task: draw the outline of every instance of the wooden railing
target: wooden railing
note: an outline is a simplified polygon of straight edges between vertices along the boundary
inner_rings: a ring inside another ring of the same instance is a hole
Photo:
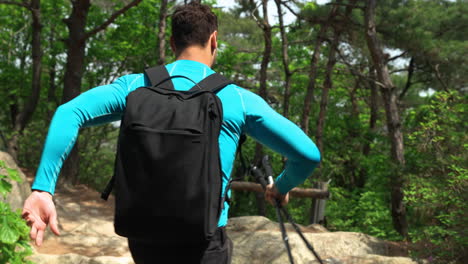
[[[329,182],[319,182],[316,186],[320,188],[294,188],[288,193],[292,197],[305,198],[309,198],[313,200],[313,209],[311,217],[311,224],[324,224],[325,216],[325,210],[326,200],[330,197],[330,193],[328,190],[328,186]],[[250,182],[246,182],[234,181],[231,186],[231,189],[235,191],[245,191],[263,193],[264,191],[261,185],[257,183]]]

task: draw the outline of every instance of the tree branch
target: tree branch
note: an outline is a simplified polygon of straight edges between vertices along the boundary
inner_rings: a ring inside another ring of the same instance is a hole
[[[297,18],[302,19],[312,24],[322,24],[326,22],[328,21],[326,20],[316,19],[316,20],[309,18],[305,17],[302,15],[294,11],[290,6],[285,3],[287,2],[282,2],[282,5],[286,7],[291,13],[297,17]]]
[[[352,75],[360,76],[361,77],[367,80],[369,80],[373,82],[381,87],[385,87],[384,86],[382,83],[375,79],[370,77],[363,74],[357,70],[347,61],[345,57],[337,47],[336,49],[337,53],[341,60],[348,68]]]
[[[281,4],[285,6],[291,13],[297,17],[302,18],[302,16],[294,11],[293,9],[286,4],[286,2],[282,2]]]
[[[412,84],[413,84],[412,79],[413,74],[414,70],[414,57],[412,57],[409,64],[408,71],[407,81],[405,87],[399,96],[399,100],[402,100],[405,95],[409,89]]]
[[[437,79],[441,84],[443,88],[447,93],[448,91],[449,90],[447,85],[442,79],[442,77],[439,70],[439,64],[434,65],[430,64],[433,68],[436,74]]]
[[[259,17],[258,8],[260,7],[261,3],[261,2],[257,5],[255,5],[255,8],[251,11],[251,15],[254,20],[261,29],[263,29],[264,25],[260,20],[262,19]],[[254,2],[252,1],[251,2],[254,6]]]
[[[8,145],[6,138],[3,133],[1,129],[0,132],[0,138],[2,139],[4,148],[6,149],[7,147],[7,143]],[[1,147],[0,149],[2,149]]]
[[[409,68],[403,68],[401,69],[397,69],[390,71],[390,75],[395,74],[393,73],[405,72],[409,71]]]
[[[344,6],[354,8],[363,9],[361,10],[365,9],[365,6],[361,6],[352,4],[340,3],[334,2],[332,3],[328,3],[325,5],[331,5]]]
[[[409,52],[405,51],[400,54],[395,56],[388,59],[387,58],[387,62],[389,62],[395,60],[404,56]]]
[[[31,10],[31,9],[30,5],[29,5],[24,1],[20,3],[21,2],[10,1],[6,1],[0,0],[0,4],[14,5],[26,8],[29,10]]]
[[[108,19],[108,20],[99,26],[96,27],[84,35],[84,40],[85,40],[105,29],[112,23],[116,20],[117,17],[121,15],[134,6],[138,5],[142,0],[134,0],[122,8],[111,15]]]

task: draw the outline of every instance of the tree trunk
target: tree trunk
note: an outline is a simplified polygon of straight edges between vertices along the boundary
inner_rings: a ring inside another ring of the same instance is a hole
[[[359,111],[358,100],[356,94],[358,90],[361,83],[361,78],[359,77],[355,80],[355,84],[350,93],[351,107],[351,115],[350,119],[351,121],[348,127],[348,132],[350,141],[353,141],[360,137],[360,128],[356,127],[355,123],[359,122],[360,115]],[[348,184],[345,183],[345,186],[348,186],[348,190],[353,190],[356,188],[362,188],[364,184],[365,172],[359,164],[359,156],[352,155],[345,163],[345,165],[350,174],[350,180]],[[352,145],[353,151],[359,152],[362,148]]]
[[[333,83],[332,82],[332,72],[334,67],[336,63],[336,49],[339,43],[340,32],[336,30],[334,32],[334,37],[330,46],[329,51],[328,60],[325,73],[325,77],[323,86],[321,99],[320,106],[319,117],[317,120],[317,124],[315,141],[320,152],[323,153],[323,130],[325,125],[325,121],[328,102],[328,97],[329,91],[332,87]]]
[[[259,95],[267,101],[267,73],[268,67],[270,60],[272,48],[272,36],[271,27],[268,20],[268,0],[262,0],[263,14],[263,18],[261,22],[261,27],[263,31],[264,43],[264,48],[260,71],[260,84]]]
[[[15,126],[13,130],[13,133],[8,140],[6,144],[7,150],[7,151],[15,161],[16,162],[18,162],[19,142],[19,137],[18,132],[16,132],[17,129],[19,129]]]
[[[264,41],[264,46],[263,57],[261,62],[260,75],[260,83],[259,94],[263,99],[267,100],[267,71],[270,60],[272,48],[271,27],[268,20],[268,0],[262,0],[263,17],[261,18],[258,13],[257,9],[253,9],[253,14],[257,22],[258,26],[262,29],[263,33]],[[266,212],[265,200],[263,194],[256,194],[256,198],[258,210],[258,214],[264,216]],[[254,164],[260,164],[263,156],[263,147],[260,143],[256,143],[255,150],[254,160]],[[253,0],[250,0],[251,6],[256,6]]]
[[[50,107],[47,111],[47,120],[49,123],[53,116],[54,112],[51,108],[55,109],[59,104],[58,97],[57,99],[56,93],[57,89],[57,85],[55,80],[57,75],[57,60],[56,58],[58,54],[57,49],[53,46],[56,41],[56,24],[51,24],[50,31],[48,39],[50,52],[50,65],[48,66],[49,78],[49,85],[47,93],[47,104],[53,104],[54,107]],[[57,3],[53,1],[53,10],[58,13]]]
[[[347,129],[350,141],[359,140],[361,134],[360,128],[355,125],[360,120],[359,105],[358,99],[356,94],[363,80],[359,75],[355,80],[354,87],[350,90],[349,96],[351,103],[351,113]],[[359,166],[359,156],[352,155],[344,164],[346,169],[350,175],[349,182],[343,182],[344,186],[351,191],[356,189],[354,188],[360,188],[364,187],[365,180],[366,176],[366,170],[361,166]],[[354,151],[358,152],[362,149],[358,147],[352,147]]]
[[[165,36],[166,26],[168,11],[168,0],[162,0],[161,3],[159,21],[158,42],[158,59],[157,64],[160,65],[164,65],[165,63],[165,57],[166,41]]]
[[[1,143],[0,145],[2,149],[5,148],[7,148],[7,141],[3,131],[1,129],[0,131],[0,135]]]
[[[253,14],[257,21],[258,25],[263,31],[264,43],[264,48],[260,71],[260,77],[259,81],[260,85],[258,94],[264,99],[267,100],[267,73],[268,67],[270,60],[272,48],[271,27],[269,23],[268,16],[268,0],[262,0],[263,17],[261,19],[256,8],[253,12]],[[263,148],[261,144],[257,143],[256,144],[254,162],[254,164],[259,164],[263,156]],[[251,0],[252,6],[256,6],[255,5],[252,0]]]
[[[31,94],[20,109],[18,109],[18,104],[15,103],[12,109],[13,134],[12,137],[7,144],[8,150],[15,161],[18,161],[19,137],[23,132],[25,128],[30,121],[36,109],[40,94],[41,86],[42,49],[41,46],[41,36],[42,26],[41,21],[40,0],[32,0],[28,3],[24,2],[20,3],[6,3],[20,6],[30,10],[32,17],[32,39],[31,43],[32,53],[32,79]]]
[[[406,83],[404,88],[402,92],[399,96],[399,100],[402,100],[411,86],[412,84],[412,78],[414,71],[415,66],[414,63],[414,57],[411,57],[408,68],[408,74]]]
[[[369,68],[369,75],[371,80],[368,83],[368,84],[370,91],[370,103],[369,101],[370,109],[369,130],[371,135],[375,132],[377,120],[378,120],[378,93],[375,80],[376,80],[375,71],[374,67]],[[373,140],[373,136],[367,136],[366,141],[363,147],[363,152],[364,156],[368,156],[370,153],[370,147],[371,143]]]
[[[340,37],[344,29],[344,28],[338,25],[332,25],[332,18],[338,14],[339,8],[336,6],[334,6],[335,10],[332,9],[327,25],[331,26],[334,28],[333,33],[334,31],[333,38],[330,44],[327,65],[326,64],[325,77],[322,92],[320,106],[319,116],[317,120],[317,124],[315,141],[320,153],[324,153],[323,148],[323,132],[325,125],[326,116],[328,103],[328,98],[329,92],[333,85],[332,79],[332,75],[334,67],[336,63],[336,53],[340,41]],[[316,208],[313,203],[310,209],[310,223],[314,223],[314,213]],[[346,7],[345,17],[349,16],[352,10],[351,6]],[[341,3],[341,0],[338,0],[337,3]],[[307,127],[308,125],[308,119],[307,117]],[[326,25],[323,25],[324,28]]]
[[[84,71],[85,47],[86,42],[85,33],[86,22],[90,6],[90,0],[83,0],[79,1],[71,1],[73,6],[71,15],[66,19],[64,21],[67,26],[69,33],[69,37],[65,42],[67,49],[67,59],[64,78],[64,89],[62,97],[62,104],[66,103],[80,94],[83,71]]]
[[[65,42],[67,49],[67,59],[64,78],[64,90],[62,96],[62,104],[64,104],[71,100],[80,94],[82,79],[84,68],[86,38],[85,37],[85,30],[87,18],[90,6],[90,0],[83,0],[79,1],[71,1],[73,6],[71,15],[63,21],[66,23],[69,33],[69,37]],[[75,184],[78,182],[79,165],[79,145],[77,140],[72,150],[64,163],[60,179],[65,182]]]
[[[402,199],[404,198],[403,187],[404,181],[402,172],[405,166],[405,162],[403,140],[400,117],[398,106],[398,99],[395,87],[391,80],[385,60],[381,45],[377,37],[376,30],[375,18],[376,0],[367,0],[365,12],[366,39],[372,60],[377,73],[377,77],[381,85],[381,91],[384,103],[386,114],[388,134],[391,144],[391,155],[396,167],[391,178],[391,197],[393,225],[398,232],[406,238],[408,238],[408,225],[406,217],[406,209]]]
[[[142,0],[134,0],[119,10],[114,13],[103,23],[86,33],[86,23],[88,14],[90,7],[90,0],[81,0],[79,1],[72,1],[72,11],[70,17],[64,20],[69,31],[69,35],[65,42],[67,49],[67,60],[64,78],[64,89],[62,97],[62,104],[66,103],[80,94],[81,90],[82,79],[84,68],[86,40],[108,27],[117,17],[126,12],[130,8],[139,4]],[[66,182],[74,184],[78,182],[79,160],[78,153],[78,139],[63,166],[61,179]]]
[[[345,27],[338,25],[333,25],[331,19],[329,19],[327,24],[330,24],[334,29],[333,39],[332,40],[329,48],[328,61],[326,66],[325,77],[323,85],[320,107],[319,116],[317,120],[316,137],[315,136],[316,143],[320,153],[323,153],[323,132],[325,124],[326,115],[328,102],[328,98],[329,90],[333,87],[332,79],[332,75],[334,67],[336,63],[336,53],[340,41],[340,37]],[[344,17],[346,18],[350,15],[353,8],[347,5]],[[339,4],[343,1],[337,0],[337,4]],[[351,1],[350,4],[354,5],[355,1]],[[338,14],[338,8],[335,12],[335,15]]]
[[[309,133],[309,124],[310,118],[309,118],[315,87],[315,83],[317,76],[318,62],[320,55],[321,45],[324,40],[327,31],[332,19],[337,15],[338,5],[333,5],[331,9],[327,19],[325,23],[321,25],[321,27],[317,37],[316,42],[311,60],[309,74],[309,81],[304,101],[303,111],[301,119],[301,126],[304,132],[307,134]]]
[[[278,15],[280,27],[280,31],[282,44],[282,61],[284,70],[285,78],[285,82],[283,100],[283,114],[287,119],[289,116],[289,112],[290,90],[290,86],[291,86],[290,82],[292,74],[289,67],[288,44],[288,39],[287,37],[283,19],[283,14],[281,4],[281,0],[275,0],[277,8]]]
[[[42,26],[41,21],[40,4],[40,0],[31,0],[30,6],[30,10],[32,15],[32,63],[32,92],[26,103],[20,116],[20,128],[22,132],[31,119],[32,116],[38,104],[41,87],[41,77],[42,59],[41,36]]]
[[[369,125],[368,129],[363,138],[364,142],[362,148],[362,152],[363,156],[367,157],[370,155],[371,147],[371,142],[373,142],[375,133],[378,116],[378,94],[377,90],[376,83],[375,71],[373,67],[370,67],[368,80],[361,79],[362,82],[365,82],[364,86],[368,87],[370,91],[369,103],[368,103],[370,110]],[[354,175],[356,179],[353,188],[364,188],[366,181],[368,172],[366,168],[362,166],[358,166],[353,163],[354,168],[359,168],[356,175]],[[353,105],[356,104],[356,108],[357,108],[357,100],[351,97],[353,102],[356,101]],[[355,120],[359,120],[359,115],[357,115]]]
[[[51,61],[49,67],[49,85],[47,95],[47,103],[49,104],[53,104],[53,110],[57,107],[59,103],[56,94],[57,89],[57,85],[55,80],[57,75],[57,62],[55,58],[56,54],[55,55],[53,51],[51,54]],[[50,107],[47,111],[47,120],[49,123],[53,116],[54,112]],[[52,41],[53,37],[51,37]]]

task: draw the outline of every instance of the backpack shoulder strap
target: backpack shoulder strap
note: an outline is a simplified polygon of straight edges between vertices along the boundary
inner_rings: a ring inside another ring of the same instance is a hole
[[[227,201],[229,205],[231,203],[231,199],[228,195],[228,191],[231,187],[233,181],[242,181],[245,176],[247,176],[248,170],[246,166],[244,157],[242,153],[242,146],[246,140],[247,138],[245,134],[241,134],[239,141],[238,146],[236,153],[236,156],[240,156],[241,165],[243,172],[242,176],[241,176],[237,178],[232,178],[232,174],[227,184],[224,191],[224,195],[222,198],[222,209],[224,209],[224,202]]]
[[[192,91],[199,88],[200,87],[204,90],[213,92],[214,93],[218,92],[220,90],[226,86],[230,84],[231,84],[235,83],[233,82],[222,75],[218,73],[213,73],[201,81],[190,89]]]
[[[157,84],[163,80],[167,80],[160,84],[159,87],[165,88],[167,89],[174,90],[174,87],[172,81],[170,80],[170,76],[165,66],[163,65],[159,65],[161,66],[157,66],[146,69],[145,72],[146,77],[150,80],[151,86],[153,86]]]

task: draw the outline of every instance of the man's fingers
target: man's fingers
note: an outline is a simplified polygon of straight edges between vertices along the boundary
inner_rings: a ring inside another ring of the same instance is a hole
[[[58,228],[57,216],[58,215],[54,214],[52,215],[51,216],[50,221],[49,223],[51,231],[56,235],[60,235],[60,232]]]
[[[24,219],[25,220],[28,226],[32,226],[33,222],[34,224],[34,220],[31,216],[30,218],[30,213],[26,211],[24,212],[23,212],[21,216],[23,220]]]
[[[39,229],[37,233],[36,240],[36,244],[37,246],[41,246],[43,241],[44,231],[44,230]]]
[[[282,206],[284,206],[288,204],[289,200],[289,194],[284,195],[279,193],[272,183],[271,184],[267,186],[265,192],[265,198],[268,202],[274,206],[278,205],[277,204],[276,201],[279,201]]]
[[[23,210],[21,217],[24,219],[25,219],[29,216],[30,212],[28,211]]]
[[[279,198],[277,193],[274,187],[274,184],[268,184],[266,187],[265,195],[265,199],[272,205],[274,206],[276,205],[275,200]]]
[[[32,225],[31,227],[30,234],[30,238],[33,240],[35,240],[37,235],[37,229],[35,225]]]
[[[29,218],[25,220],[27,221],[26,222],[28,226],[32,226],[35,222],[33,219]]]
[[[282,202],[282,206],[286,206],[288,204],[289,200],[289,193],[287,193],[287,194],[283,196]]]

